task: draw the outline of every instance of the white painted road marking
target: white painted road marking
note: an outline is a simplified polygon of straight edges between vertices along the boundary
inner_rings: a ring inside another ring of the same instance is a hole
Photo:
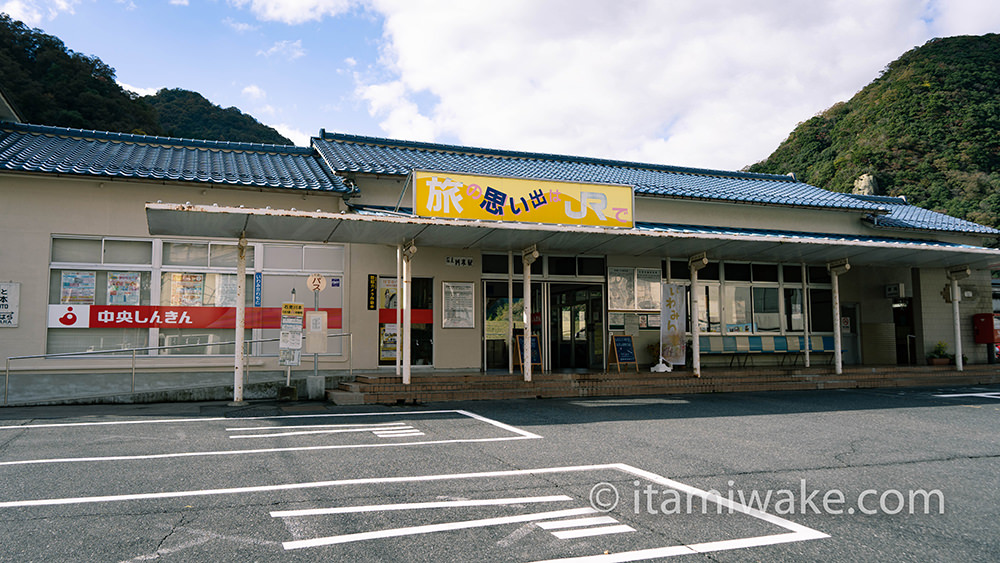
[[[383,511],[415,510],[424,509],[459,507],[519,505],[524,504],[572,501],[572,497],[564,495],[553,495],[549,496],[488,499],[478,499],[391,504],[381,505],[372,505],[277,511],[271,511],[270,516],[279,518],[335,514],[342,514]]]
[[[310,418],[352,417],[455,414],[473,419],[514,434],[514,436],[483,438],[471,438],[353,444],[335,444],[240,450],[229,450],[127,455],[17,460],[0,462],[0,466],[64,463],[72,463],[147,460],[210,456],[224,456],[292,452],[299,452],[380,447],[398,447],[505,441],[527,439],[541,439],[541,436],[464,410],[437,410],[433,411],[403,411],[268,416],[242,418],[237,420],[268,420]],[[187,423],[225,420],[232,421],[237,419],[221,417],[198,419],[166,419],[135,421],[48,424],[0,427],[0,430],[13,430],[74,427],[81,426],[144,424],[164,424]],[[417,431],[409,436],[423,435]],[[247,430],[261,430],[259,426]]]
[[[951,394],[941,394],[935,395],[936,397],[947,398],[974,397],[994,399],[1000,400],[1000,392],[984,392],[982,393],[973,393]]]
[[[429,483],[455,480],[488,479],[493,485],[500,478],[548,475],[570,473],[619,471],[633,478],[644,479],[675,490],[682,494],[716,503],[730,512],[743,514],[782,528],[786,532],[769,535],[684,545],[676,545],[609,554],[553,559],[549,559],[547,563],[616,563],[737,549],[827,538],[826,534],[725,498],[625,464],[604,464],[596,465],[559,467],[456,474],[351,479],[220,489],[196,490],[84,497],[23,500],[0,502],[0,509],[9,508],[89,504],[109,502],[125,502],[257,493],[332,487],[348,487],[367,485]],[[444,524],[458,527],[437,529],[432,526],[417,526],[384,531],[363,532],[363,534],[384,534],[407,535],[467,527],[491,525],[497,519],[486,519]],[[506,517],[516,519],[505,523],[527,522],[573,516],[572,510],[582,511],[577,515],[596,514],[596,510],[587,508]],[[353,534],[348,536],[331,536],[354,541],[365,538],[361,535]],[[285,545],[307,545],[288,541]],[[662,540],[662,536],[657,533],[656,538]],[[554,514],[548,518],[541,515]]]
[[[546,530],[561,529],[596,525],[601,524],[613,524],[619,521],[609,516],[597,516],[599,517],[579,518],[565,520],[547,521],[538,523],[539,527]]]
[[[374,531],[286,542],[282,545],[287,550],[297,549],[376,539],[424,534],[445,531],[495,526],[553,518],[596,513],[597,509],[590,507],[572,509],[475,520],[451,522],[427,525]]]
[[[551,532],[554,536],[560,539],[579,539],[577,538],[632,532],[636,530],[626,525],[614,525],[608,526],[579,529],[557,531]]]

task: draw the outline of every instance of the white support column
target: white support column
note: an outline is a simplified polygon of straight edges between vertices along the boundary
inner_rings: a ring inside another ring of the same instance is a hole
[[[808,304],[809,300],[807,274],[807,269],[804,261],[801,265],[802,296],[801,300],[804,332],[804,340],[805,344],[804,355],[804,364],[806,368],[810,367],[810,349],[811,351],[810,340],[811,336],[810,331],[810,321]]]
[[[964,364],[962,356],[963,351],[961,337],[960,312],[961,291],[959,285],[959,280],[952,276],[951,283],[952,305],[953,313],[955,348],[955,360],[956,370],[960,372],[964,370]]]
[[[831,278],[832,278],[832,290],[834,333],[834,348],[835,374],[842,374],[842,359],[841,344],[842,340],[841,329],[840,299],[839,292],[839,275],[833,271]]]
[[[403,385],[409,385],[411,381],[411,316],[412,308],[411,297],[412,259],[417,250],[416,246],[411,242],[402,249],[403,266],[403,275],[401,293],[403,304],[401,330],[396,331],[401,334],[402,346],[402,381]]]
[[[832,287],[834,342],[835,373],[839,375],[843,372],[842,351],[841,316],[839,288],[839,275],[845,273],[851,269],[847,259],[843,259],[838,261],[828,262],[827,268],[831,275]]]
[[[515,339],[514,338],[514,329],[513,306],[514,302],[513,293],[513,275],[514,265],[513,252],[508,250],[508,281],[507,285],[508,307],[507,312],[508,321],[507,342],[508,358],[509,374],[513,376],[514,370],[513,366]]]
[[[397,245],[396,270],[396,294],[395,304],[396,314],[395,318],[396,322],[395,355],[395,370],[396,376],[401,376],[401,367],[402,363],[401,356],[401,338],[402,318],[401,300],[402,274],[403,262],[402,245]]]
[[[236,303],[234,377],[234,394],[233,405],[243,405],[243,388],[245,357],[244,342],[246,306],[245,302],[246,286],[246,257],[247,241],[244,237],[240,237],[238,246],[237,269],[237,290]]]
[[[698,285],[698,271],[707,265],[708,261],[705,253],[701,253],[689,258],[689,265],[691,281],[691,321],[692,343],[692,366],[694,377],[701,377],[700,354],[700,329],[699,325],[700,307],[700,288]]]
[[[522,356],[522,365],[524,376],[524,381],[530,382],[532,377],[531,338],[532,333],[531,318],[531,266],[539,255],[535,245],[533,245],[522,252],[524,295],[524,307],[523,312],[524,332]]]
[[[962,347],[960,315],[961,290],[959,284],[960,280],[967,278],[971,275],[971,270],[968,266],[952,267],[947,270],[947,275],[951,282],[951,290],[954,328],[955,352],[955,363],[957,371],[964,371],[964,361],[962,357],[963,351]]]

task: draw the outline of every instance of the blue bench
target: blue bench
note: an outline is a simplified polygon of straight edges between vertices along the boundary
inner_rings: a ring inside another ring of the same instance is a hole
[[[728,335],[704,334],[699,336],[700,353],[704,355],[731,355],[730,366],[737,360],[738,365],[745,366],[748,359],[755,354],[782,354],[782,365],[787,355],[793,355],[793,362],[797,362],[799,356],[804,353],[806,344],[804,336],[760,335]],[[810,336],[810,352],[817,353],[834,353],[834,336]]]

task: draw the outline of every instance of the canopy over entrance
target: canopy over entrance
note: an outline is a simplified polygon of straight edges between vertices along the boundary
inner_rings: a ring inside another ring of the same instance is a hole
[[[711,260],[745,260],[750,257],[756,261],[822,264],[847,258],[854,267],[867,265],[944,268],[966,264],[975,270],[1000,267],[1000,250],[996,249],[928,240],[647,223],[639,223],[633,228],[616,228],[536,224],[525,224],[426,218],[384,213],[334,213],[163,203],[147,203],[146,212],[150,235],[195,236],[236,239],[242,236],[250,239],[397,245],[412,241],[420,246],[448,248],[474,248],[486,251],[520,251],[534,243],[540,253],[578,254],[608,254],[684,258],[704,251]]]

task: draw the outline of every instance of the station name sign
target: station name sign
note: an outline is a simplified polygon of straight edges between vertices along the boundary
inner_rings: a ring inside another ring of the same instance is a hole
[[[632,188],[628,186],[605,184],[593,184],[422,171],[414,171],[414,211],[417,216],[425,217],[491,221],[630,228],[634,226]]]

